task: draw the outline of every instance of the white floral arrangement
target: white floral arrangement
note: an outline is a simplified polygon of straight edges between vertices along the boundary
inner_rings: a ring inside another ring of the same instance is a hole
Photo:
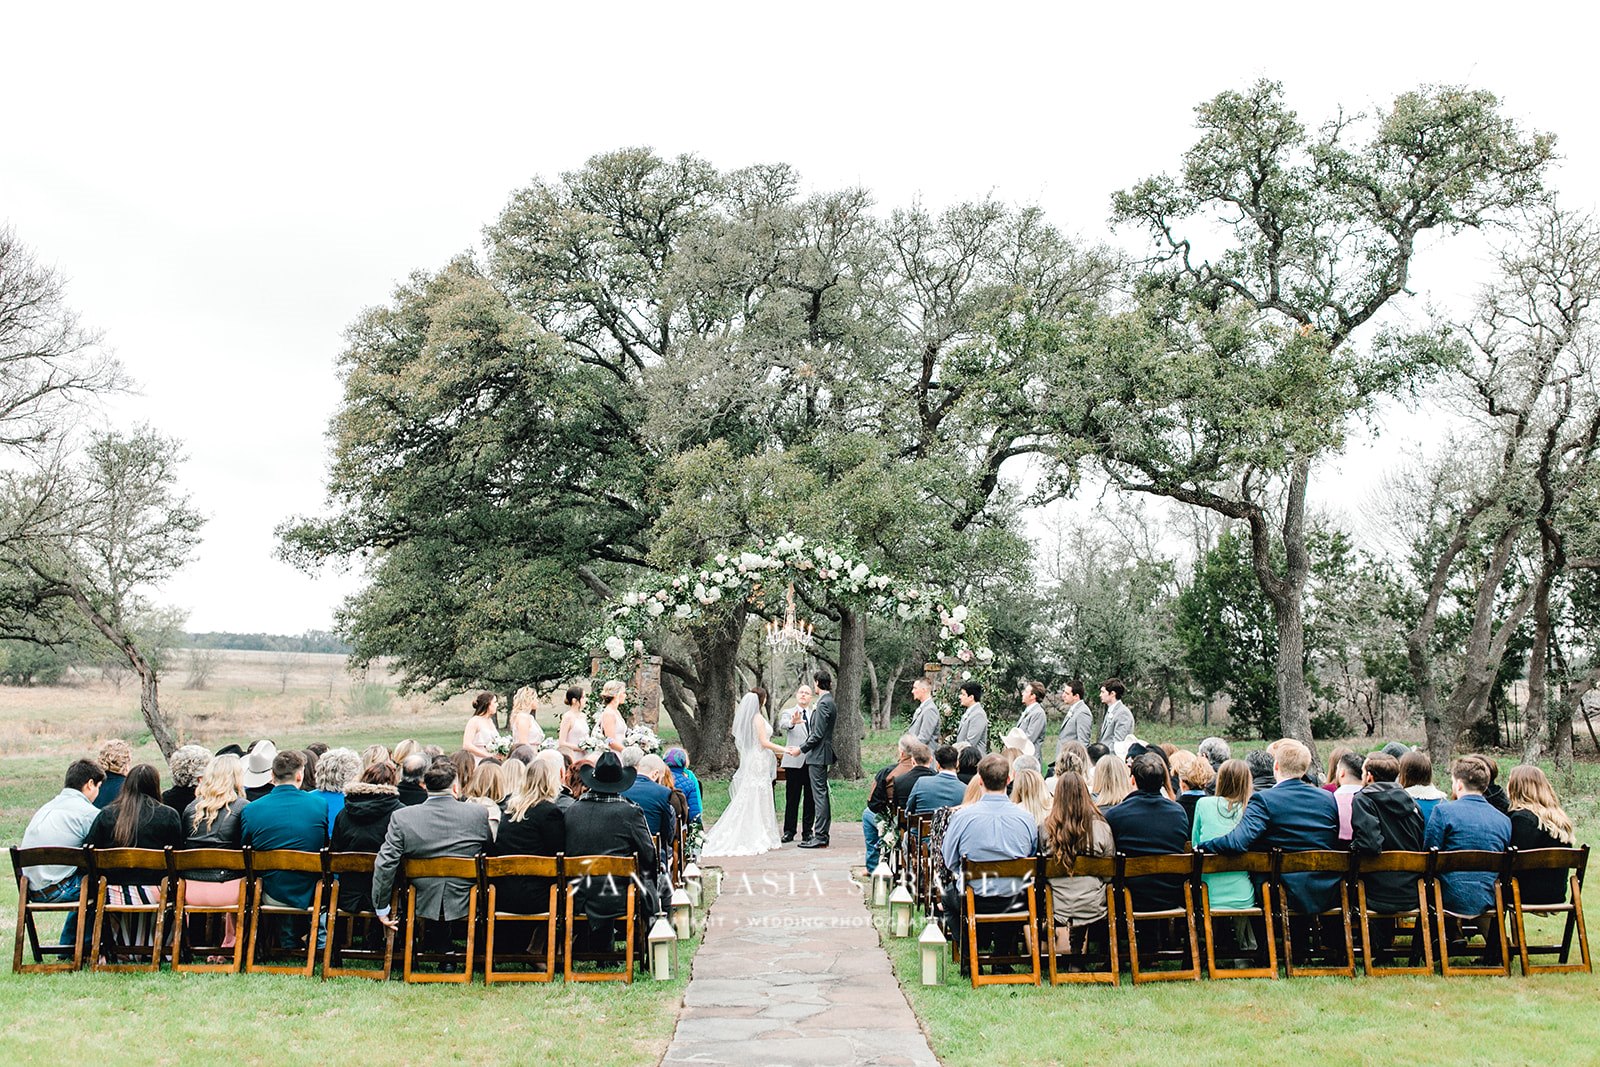
[[[492,754],[507,756],[514,746],[513,739],[510,735],[498,734],[487,746],[487,750]]]
[[[547,737],[538,745],[539,751],[546,751],[555,750],[559,748],[558,740],[554,737]]]
[[[636,746],[648,755],[659,751],[662,743],[660,739],[648,725],[640,725],[627,730],[623,739],[625,746]]]

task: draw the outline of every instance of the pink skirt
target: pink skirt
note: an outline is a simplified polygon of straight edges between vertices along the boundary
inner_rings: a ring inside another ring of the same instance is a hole
[[[219,882],[187,880],[183,881],[186,905],[209,907],[235,907],[239,904],[242,879]],[[229,948],[234,947],[237,935],[235,916],[231,913],[223,915],[225,933],[220,947]]]

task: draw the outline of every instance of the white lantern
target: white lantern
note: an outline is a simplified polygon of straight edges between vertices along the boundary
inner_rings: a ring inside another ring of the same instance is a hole
[[[891,935],[896,938],[904,938],[909,936],[914,900],[913,895],[905,884],[897,884],[888,900],[890,929]]]
[[[671,906],[672,925],[678,939],[685,940],[692,935],[692,907],[689,896],[683,887],[674,889],[671,898]]]
[[[673,976],[673,962],[677,949],[677,935],[664,916],[658,916],[648,935],[651,974],[654,980],[670,980]]]
[[[702,872],[695,863],[691,862],[684,867],[682,874],[684,885],[693,907],[699,908],[704,906],[704,889]]]
[[[709,889],[709,898],[714,899],[720,892],[723,870],[719,867],[711,867],[704,870],[704,879],[707,884],[705,888]]]
[[[919,943],[922,966],[922,984],[926,986],[944,985],[948,944],[937,922],[930,919],[919,938]]]
[[[880,858],[880,862],[871,875],[872,885],[872,905],[879,907],[888,905],[892,881],[892,873],[885,859]]]

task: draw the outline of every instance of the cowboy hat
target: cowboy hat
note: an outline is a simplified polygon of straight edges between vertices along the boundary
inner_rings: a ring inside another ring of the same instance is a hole
[[[1034,755],[1034,746],[1021,729],[1014,728],[1002,738],[1002,747],[1015,749],[1024,755]]]
[[[272,778],[272,766],[277,754],[275,744],[269,740],[260,740],[250,751],[245,758],[244,784],[246,788],[258,788],[269,783]]]
[[[608,751],[601,754],[593,767],[579,765],[579,776],[586,789],[602,793],[620,794],[631,788],[637,777],[637,769],[623,766],[616,753]]]

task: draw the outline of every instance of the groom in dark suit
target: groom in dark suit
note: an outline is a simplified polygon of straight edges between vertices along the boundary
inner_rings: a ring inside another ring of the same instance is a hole
[[[828,780],[828,769],[835,761],[833,735],[837,714],[836,702],[831,691],[831,675],[824,669],[814,673],[815,687],[819,695],[809,719],[807,740],[801,747],[788,749],[791,755],[804,755],[813,800],[814,818],[807,837],[797,846],[803,848],[828,848],[831,814]]]

